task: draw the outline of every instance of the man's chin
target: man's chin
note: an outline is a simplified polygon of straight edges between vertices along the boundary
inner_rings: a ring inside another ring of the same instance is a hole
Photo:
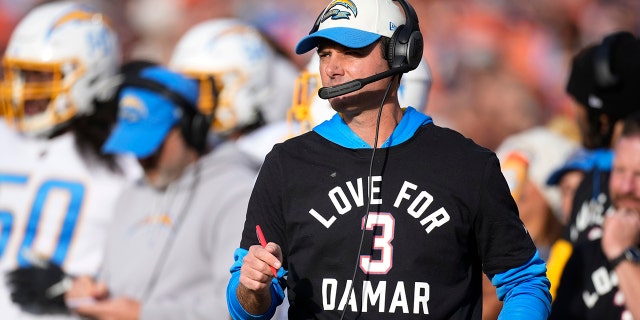
[[[342,111],[352,105],[353,98],[357,93],[358,92],[353,92],[347,94],[332,98],[328,99],[328,101],[333,109],[338,112],[344,112]]]
[[[145,180],[148,185],[155,189],[162,190],[166,189],[170,183],[169,179],[168,179],[159,173],[157,172],[145,172]]]

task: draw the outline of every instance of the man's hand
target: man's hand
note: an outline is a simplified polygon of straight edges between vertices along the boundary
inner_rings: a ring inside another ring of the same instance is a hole
[[[127,298],[115,298],[113,299],[109,299],[97,301],[95,303],[83,305],[76,308],[74,310],[77,314],[97,320],[138,320],[140,317],[141,306],[139,302],[135,300]]]
[[[240,274],[240,285],[237,290],[238,299],[243,306],[245,310],[253,314],[261,314],[267,311],[271,303],[270,286],[274,276],[270,268],[273,267],[277,270],[281,267],[283,257],[280,246],[270,241],[265,248],[259,245],[255,245],[249,248],[248,254],[244,257]]]
[[[96,282],[90,277],[86,276],[82,276],[74,279],[72,287],[68,291],[65,296],[65,300],[68,308],[77,314],[86,317],[97,320],[139,320],[141,307],[139,302],[135,300],[127,298],[109,298],[109,293],[105,284],[101,282]]]
[[[73,311],[79,307],[96,303],[98,301],[108,298],[108,289],[104,283],[96,283],[90,276],[79,276],[74,279],[71,288],[65,293],[65,302],[68,308]]]
[[[612,214],[606,215],[603,225],[603,234],[601,242],[602,248],[604,253],[608,259],[612,259],[620,255],[629,247],[636,245],[640,242],[640,213],[634,211],[629,209],[618,209]]]

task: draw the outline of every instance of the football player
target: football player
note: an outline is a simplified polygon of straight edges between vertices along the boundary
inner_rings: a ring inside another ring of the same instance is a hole
[[[117,107],[111,99],[115,87],[113,76],[120,62],[120,47],[118,38],[106,17],[94,8],[65,1],[44,4],[35,8],[24,17],[14,30],[3,58],[2,111],[4,119],[0,120],[0,149],[5,150],[0,159],[0,319],[39,318],[43,314],[66,314],[63,296],[68,284],[65,274],[95,274],[101,261],[105,228],[113,211],[113,202],[127,180],[141,174],[134,159],[102,155],[100,149],[115,121]]]

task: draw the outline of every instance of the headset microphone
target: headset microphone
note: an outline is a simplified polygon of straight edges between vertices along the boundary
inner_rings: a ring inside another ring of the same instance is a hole
[[[412,67],[407,65],[395,68],[392,68],[388,70],[365,78],[353,80],[339,85],[328,87],[323,87],[319,89],[318,94],[320,98],[324,99],[328,99],[356,91],[360,89],[366,85],[371,83],[400,73],[404,73],[412,70]]]

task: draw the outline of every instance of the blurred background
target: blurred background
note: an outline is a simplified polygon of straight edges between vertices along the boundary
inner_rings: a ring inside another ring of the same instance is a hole
[[[585,46],[601,39],[605,34],[618,30],[627,30],[640,35],[640,0],[412,0],[425,41],[424,56],[430,64],[434,79],[426,113],[432,116],[437,124],[457,130],[485,147],[495,150],[502,140],[509,135],[540,124],[552,124],[571,135],[576,134],[573,122],[573,112],[569,98],[564,91],[572,55]],[[258,0],[87,0],[81,1],[96,5],[109,15],[121,37],[125,51],[124,59],[144,58],[167,63],[175,44],[188,28],[199,22],[216,17],[235,17],[243,19],[258,27],[300,68],[304,68],[312,53],[300,56],[293,53],[296,42],[308,32],[320,11],[327,5],[328,1]],[[17,22],[34,6],[48,1],[24,0],[0,0],[0,53],[4,51],[8,38]]]

